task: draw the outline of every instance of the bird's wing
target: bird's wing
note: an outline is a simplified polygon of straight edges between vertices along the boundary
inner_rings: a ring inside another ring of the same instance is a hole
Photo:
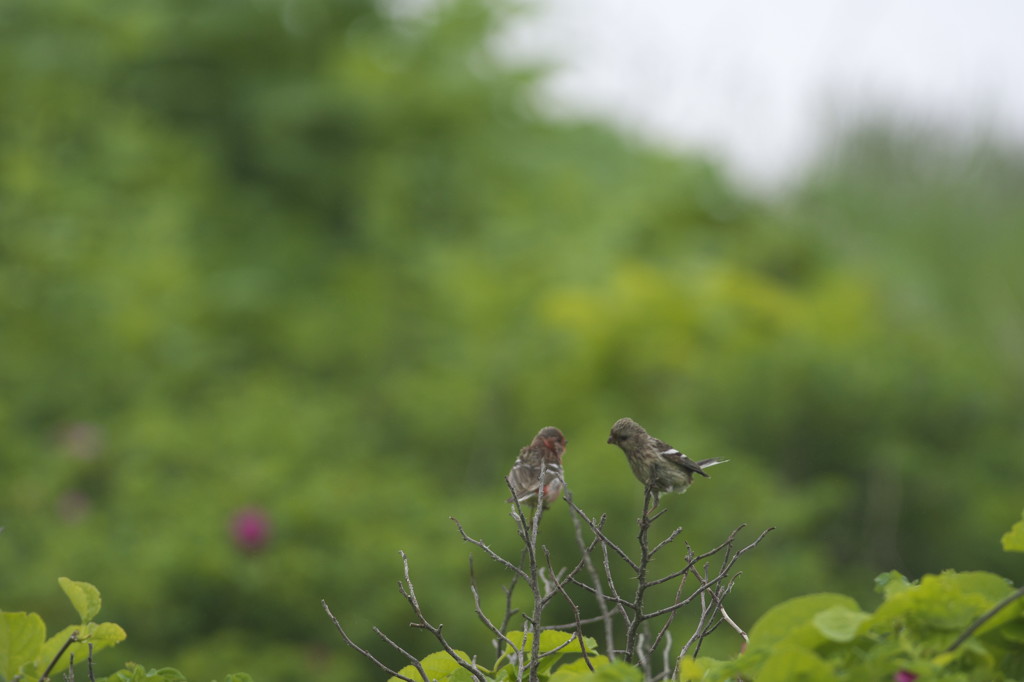
[[[675,448],[655,438],[655,446],[662,457],[667,460],[691,472],[707,477],[710,477],[701,467],[698,463],[695,462]]]
[[[540,485],[541,471],[544,462],[533,454],[528,447],[524,447],[520,453],[508,476],[508,480],[517,498],[522,498],[535,492]]]

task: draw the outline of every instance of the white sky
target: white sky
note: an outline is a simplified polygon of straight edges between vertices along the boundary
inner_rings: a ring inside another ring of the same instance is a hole
[[[662,140],[680,149],[699,150],[723,162],[736,178],[769,187],[795,175],[827,137],[868,111],[880,111],[906,119],[956,125],[972,135],[993,132],[1024,141],[1024,0],[776,0],[769,2],[739,0],[536,0],[536,9],[511,27],[501,44],[510,54],[549,59],[560,65],[546,85],[552,111],[601,115],[648,139]]]

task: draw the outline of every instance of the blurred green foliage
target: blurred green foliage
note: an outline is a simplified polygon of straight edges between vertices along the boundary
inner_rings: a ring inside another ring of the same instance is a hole
[[[377,674],[341,645],[319,606],[324,597],[374,653],[394,655],[369,629],[376,624],[416,653],[434,644],[412,631],[395,586],[404,549],[427,608],[467,650],[484,650],[489,634],[475,621],[466,584],[466,554],[447,516],[508,554],[518,552],[502,479],[520,447],[542,426],[554,423],[568,434],[567,476],[578,503],[592,513],[609,512],[611,533],[630,538],[643,495],[618,452],[604,443],[611,422],[628,415],[693,456],[726,456],[733,461],[669,504],[696,549],[712,547],[741,522],[780,528],[748,562],[729,613],[747,623],[781,599],[812,590],[858,591],[877,570],[1012,569],[990,541],[1019,511],[1024,275],[1014,262],[1024,250],[1024,157],[989,146],[965,148],[938,136],[867,126],[783,200],[759,204],[732,187],[708,163],[642,146],[599,124],[548,121],[535,107],[537,71],[499,63],[487,48],[508,9],[489,3],[445,2],[415,18],[368,0],[271,0],[108,2],[9,0],[0,7],[0,395],[0,579],[7,608],[39,610],[48,620],[64,608],[50,586],[59,574],[103,585],[108,615],[130,634],[116,652],[126,659],[166,662],[200,680],[242,668],[265,680],[358,679]],[[551,513],[542,532],[555,555],[572,544],[569,518]],[[501,608],[501,570],[477,563],[486,608]]]
[[[723,662],[706,657],[682,660],[680,680],[759,680],[763,682],[794,680],[931,680],[1018,680],[1024,670],[1024,588],[1013,589],[1008,579],[985,571],[947,571],[912,582],[895,570],[877,576],[876,589],[884,598],[874,613],[863,611],[856,601],[843,594],[823,593],[800,596],[774,606],[751,628],[749,646],[737,657]],[[1024,551],[1023,545],[1006,551]]]
[[[36,682],[50,680],[60,672],[62,679],[73,680],[75,665],[92,679],[94,657],[105,649],[123,641],[127,635],[121,627],[113,623],[97,623],[93,620],[100,610],[102,604],[99,590],[91,584],[62,577],[57,581],[79,616],[80,622],[66,627],[47,637],[47,626],[37,613],[0,611],[0,681]],[[124,668],[105,678],[100,682],[188,682],[181,672],[171,668],[151,669],[129,662]],[[232,673],[225,678],[226,682],[253,682],[247,673]]]

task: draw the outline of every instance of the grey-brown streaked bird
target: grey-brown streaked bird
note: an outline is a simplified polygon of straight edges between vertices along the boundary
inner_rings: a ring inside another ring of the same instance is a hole
[[[542,500],[543,508],[547,509],[551,503],[560,497],[564,486],[564,475],[561,460],[566,448],[566,439],[559,429],[552,426],[541,428],[530,444],[522,448],[507,478],[514,495],[508,502],[518,500],[520,504],[536,506],[538,495]]]
[[[641,426],[631,418],[621,418],[613,425],[607,443],[616,445],[622,449],[636,478],[654,493],[655,506],[657,506],[660,494],[668,492],[684,493],[692,482],[694,474],[710,477],[703,469],[728,461],[716,458],[694,461],[675,448],[652,436]]]

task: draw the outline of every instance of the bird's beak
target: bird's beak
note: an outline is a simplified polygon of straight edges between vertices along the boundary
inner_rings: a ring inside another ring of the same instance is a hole
[[[609,436],[608,440],[607,438],[607,443],[610,444],[614,444],[614,441],[612,436]]]

